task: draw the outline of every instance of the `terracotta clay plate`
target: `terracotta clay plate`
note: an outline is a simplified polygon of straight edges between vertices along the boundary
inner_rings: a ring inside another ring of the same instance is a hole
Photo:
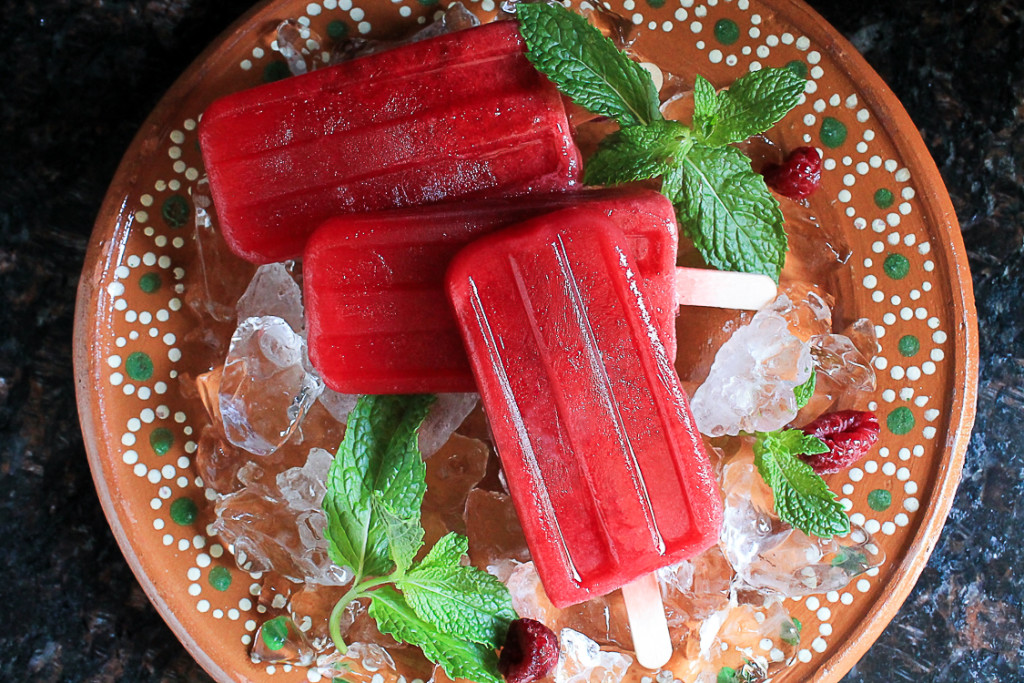
[[[965,253],[954,212],[939,175],[918,132],[891,92],[844,39],[808,8],[795,0],[613,0],[610,9],[634,23],[635,47],[668,74],[702,74],[721,87],[753,68],[790,65],[808,75],[806,98],[771,136],[784,148],[813,144],[824,153],[823,187],[811,204],[820,221],[841,232],[851,252],[839,275],[844,317],[869,317],[880,335],[881,351],[875,362],[879,385],[870,405],[882,423],[881,444],[852,470],[829,477],[830,487],[850,502],[852,519],[872,534],[887,560],[840,591],[786,603],[804,630],[793,664],[774,680],[837,681],[865,651],[899,608],[926,562],[949,510],[974,416],[977,363],[976,317]],[[316,681],[320,675],[300,667],[251,663],[247,647],[264,615],[259,609],[259,579],[239,569],[228,551],[207,531],[209,505],[193,464],[200,432],[208,420],[200,402],[180,390],[203,366],[189,308],[200,256],[193,229],[197,185],[205,176],[197,145],[197,120],[213,98],[288,74],[275,31],[282,20],[293,19],[308,61],[320,59],[333,40],[346,36],[388,37],[407,34],[440,9],[435,0],[277,0],[255,8],[205,52],[162,100],[125,155],[97,221],[79,291],[75,346],[79,410],[97,490],[116,537],[142,586],[179,638],[208,672],[218,680]],[[218,275],[229,282],[252,273],[240,264],[227,262]],[[472,0],[468,8],[485,19],[494,16],[494,0]]]

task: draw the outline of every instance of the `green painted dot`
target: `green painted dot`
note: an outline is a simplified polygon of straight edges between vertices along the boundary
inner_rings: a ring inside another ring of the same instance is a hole
[[[149,441],[154,452],[158,455],[162,456],[169,452],[174,440],[173,432],[166,428],[160,427],[153,430],[150,434]]]
[[[347,24],[339,20],[334,20],[329,23],[327,27],[327,32],[330,38],[337,40],[346,37],[349,30]]]
[[[847,135],[847,130],[846,125],[834,118],[830,117],[823,118],[819,133],[820,139],[825,146],[831,148],[836,148],[840,146],[845,142]]]
[[[267,648],[273,651],[277,651],[283,648],[287,641],[289,628],[288,623],[288,617],[282,615],[269,620],[263,624],[260,630],[262,639]]]
[[[663,7],[665,4],[665,0],[646,0],[646,3],[651,7],[657,9]]]
[[[887,256],[883,263],[883,269],[886,275],[892,279],[896,280],[900,280],[906,277],[909,272],[910,264],[907,258],[900,254],[892,253]]]
[[[210,570],[208,578],[209,583],[215,590],[222,591],[226,591],[230,586],[232,582],[231,572],[226,567],[220,566],[215,566]]]
[[[154,369],[153,363],[149,355],[143,352],[134,352],[128,356],[125,362],[125,368],[128,375],[131,379],[138,381],[144,381],[148,380],[152,377]]]
[[[875,489],[868,494],[867,501],[870,508],[875,511],[880,512],[887,510],[891,506],[892,500],[892,496],[890,491],[882,489]]]
[[[158,291],[162,283],[160,275],[155,272],[150,272],[142,275],[139,279],[139,286],[142,291],[149,294]]]
[[[440,1],[438,0],[418,0],[418,1],[421,5],[430,6],[435,5]]]
[[[725,666],[720,669],[717,676],[716,683],[736,683],[737,679],[737,673],[735,669],[731,667]]]
[[[714,25],[714,33],[717,40],[724,45],[733,45],[739,38],[740,33],[739,28],[736,22],[729,19],[721,19]]]
[[[888,188],[879,188],[874,195],[874,201],[877,207],[884,209],[891,207],[895,199],[893,194]]]
[[[188,222],[191,212],[188,201],[182,195],[172,195],[163,202],[161,213],[164,220],[171,228],[181,228]]]
[[[780,631],[780,637],[783,642],[793,646],[799,645],[802,628],[801,622],[796,617],[783,621]]]
[[[290,71],[286,63],[278,59],[267,64],[263,72],[263,81],[268,83],[284,79],[291,75]]]
[[[801,60],[793,60],[786,64],[785,68],[786,68],[801,78],[806,79],[808,75],[808,68],[805,62]]]
[[[905,357],[911,357],[917,354],[920,349],[920,343],[917,337],[913,335],[905,335],[898,340],[898,351]]]
[[[901,406],[890,412],[887,418],[887,427],[893,434],[898,435],[906,434],[912,430],[915,424],[915,419],[911,410],[905,406]]]
[[[182,497],[174,500],[170,507],[170,517],[176,524],[184,526],[192,524],[196,519],[198,511],[197,507],[192,499],[186,497]]]

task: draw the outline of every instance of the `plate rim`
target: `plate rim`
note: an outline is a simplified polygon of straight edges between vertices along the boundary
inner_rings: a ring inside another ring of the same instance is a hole
[[[882,592],[887,598],[875,602],[852,633],[811,676],[816,683],[833,683],[843,677],[868,650],[898,612],[915,585],[939,539],[960,480],[976,412],[979,359],[977,316],[967,255],[955,210],[937,165],[915,124],[894,92],[852,44],[820,14],[802,0],[758,0],[812,37],[858,88],[858,95],[868,102],[885,130],[914,130],[914,135],[890,136],[901,160],[913,160],[915,177],[923,177],[923,185],[936,190],[920,205],[931,223],[946,234],[938,247],[951,266],[953,298],[952,367],[955,388],[947,419],[949,426],[942,457],[935,471],[931,504]],[[109,239],[97,239],[115,225],[114,238],[127,231],[122,218],[124,187],[131,185],[148,132],[157,125],[158,114],[183,99],[194,87],[188,84],[205,71],[212,56],[244,38],[260,15],[286,0],[262,0],[221,31],[186,68],[148,114],[123,155],[105,195],[92,230],[77,291],[73,337],[73,365],[79,418],[93,482],[109,525],[123,555],[145,594],[180,642],[203,669],[221,683],[252,680],[241,671],[229,672],[209,655],[159,593],[150,575],[146,573],[122,522],[126,511],[104,483],[105,468],[110,462],[110,448],[97,437],[102,424],[103,402],[94,395],[102,367],[88,343],[89,333],[96,328],[97,276],[108,264]]]

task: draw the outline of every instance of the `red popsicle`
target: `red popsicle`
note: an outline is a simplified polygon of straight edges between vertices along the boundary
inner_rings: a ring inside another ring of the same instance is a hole
[[[456,256],[447,274],[447,285],[515,505],[546,592],[556,606],[570,605],[629,584],[658,568],[695,555],[717,542],[722,518],[721,496],[685,395],[657,333],[636,265],[622,232],[604,215],[583,209],[567,209],[479,239]]]
[[[533,195],[516,199],[467,201],[370,214],[351,214],[332,219],[314,233],[307,244],[303,265],[310,359],[330,388],[346,393],[415,393],[476,391],[476,385],[444,289],[444,274],[453,256],[471,240],[517,222],[568,207],[585,206],[612,220],[626,234],[655,325],[671,359],[675,354],[675,264],[678,235],[672,204],[660,193],[641,189],[619,189]]]
[[[245,259],[261,264],[300,256],[308,235],[326,219],[343,213],[417,205],[465,196],[503,196],[564,190],[578,185],[580,161],[557,89],[528,62],[515,22],[498,22],[429,39],[224,97],[209,107],[200,122],[200,143],[222,232],[231,250]]]

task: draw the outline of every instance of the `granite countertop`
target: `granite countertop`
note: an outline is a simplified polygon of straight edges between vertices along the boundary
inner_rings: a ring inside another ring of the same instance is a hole
[[[71,341],[76,286],[93,221],[118,161],[141,122],[172,82],[208,42],[249,6],[246,0],[6,0],[2,5],[5,50],[0,65],[0,144],[6,160],[0,167],[0,536],[5,541],[0,583],[0,679],[14,681],[135,681],[210,680],[171,634],[139,588],[109,530],[93,488],[78,424],[72,376]],[[845,681],[1024,681],[1022,602],[1024,598],[1024,523],[1014,504],[1024,495],[1024,223],[1024,0],[813,0],[809,3],[846,35],[895,91],[919,128],[944,177],[961,223],[972,269],[981,331],[981,375],[978,417],[955,506],[928,565],[902,610]]]

